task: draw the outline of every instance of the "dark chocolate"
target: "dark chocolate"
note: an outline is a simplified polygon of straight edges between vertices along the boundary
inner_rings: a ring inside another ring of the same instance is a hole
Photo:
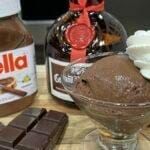
[[[43,115],[44,116],[47,112],[45,108],[29,108],[25,110],[22,114],[34,117],[38,119],[41,119]]]
[[[9,126],[5,127],[0,133],[0,145],[2,145],[8,147],[14,147],[21,139],[25,134],[25,132],[23,130],[19,129]]]
[[[68,123],[68,116],[64,113],[59,112],[51,110],[45,115],[44,119],[46,119],[50,121],[54,121],[58,123],[59,125],[59,127],[54,137],[53,138],[53,143],[56,144],[56,140],[57,141],[57,143],[60,138],[60,134],[61,136],[65,128],[67,123]]]
[[[48,137],[48,136],[40,134],[33,132],[31,132],[27,134],[20,142],[16,147],[18,150],[45,150],[48,146],[50,142],[49,138]]]
[[[32,108],[28,108],[30,109],[27,109],[21,114],[9,123],[8,126],[3,128],[0,132],[0,150],[52,150],[60,138],[61,135],[65,128],[68,121],[68,118],[66,114],[54,111],[50,111],[47,113],[46,109]]]
[[[57,122],[62,122],[63,119],[67,117],[65,113],[61,113],[56,111],[51,110],[44,116],[44,120],[45,119]]]
[[[44,134],[50,137],[51,138],[55,135],[59,127],[58,123],[51,121],[43,119],[41,120],[40,120],[38,124],[31,130],[38,133]]]
[[[25,130],[26,132],[30,130],[32,127],[33,129],[34,124],[35,126],[36,120],[34,117],[22,115],[20,115],[17,117],[9,123],[9,126],[11,126]]]

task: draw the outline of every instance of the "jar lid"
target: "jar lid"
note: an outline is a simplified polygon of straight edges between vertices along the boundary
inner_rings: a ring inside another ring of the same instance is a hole
[[[20,0],[0,0],[0,18],[9,16],[14,15],[20,12],[21,11]]]

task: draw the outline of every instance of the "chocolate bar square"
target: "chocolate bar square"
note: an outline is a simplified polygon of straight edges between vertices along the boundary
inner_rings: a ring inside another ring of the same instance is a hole
[[[36,123],[36,118],[30,116],[20,115],[17,117],[9,123],[9,126],[11,126],[25,130],[27,133]]]
[[[43,150],[47,149],[47,148],[50,144],[50,142],[48,136],[40,134],[33,132],[29,132],[20,142],[16,147],[18,150]]]
[[[68,117],[67,116],[65,113],[61,113],[56,111],[50,110],[44,117],[44,119],[51,120],[49,121],[54,121],[59,123],[62,122],[63,119]]]
[[[22,114],[34,117],[38,119],[38,120],[42,118],[42,116],[46,114],[47,113],[46,109],[42,108],[29,108],[25,110]]]
[[[58,123],[43,119],[41,119],[38,123],[32,130],[33,131],[39,133],[44,134],[50,137],[51,139],[55,134],[56,132],[59,127]]]
[[[8,147],[14,147],[21,139],[25,134],[25,132],[23,130],[11,127],[12,126],[8,126],[4,128],[0,133],[0,145],[2,145]]]

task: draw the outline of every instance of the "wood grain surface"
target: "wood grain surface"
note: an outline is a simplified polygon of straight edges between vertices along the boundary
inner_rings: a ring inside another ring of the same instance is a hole
[[[39,86],[37,97],[36,95],[35,101],[32,106],[33,107],[39,107],[39,108],[43,107],[47,109],[48,110],[52,109],[55,110],[65,112],[69,115],[69,123],[65,131],[63,136],[58,144],[55,149],[56,150],[83,150],[83,146],[82,142],[85,136],[92,131],[96,129],[95,126],[88,117],[83,114],[79,109],[72,104],[68,105],[64,103],[57,100],[54,100],[52,96],[48,93],[47,87],[46,74],[45,67],[43,66],[39,66],[37,67],[38,81],[38,88]],[[143,130],[139,136],[139,150],[150,150],[150,128],[147,128]],[[0,121],[6,125],[16,116],[18,115],[18,113],[5,117],[1,118]]]

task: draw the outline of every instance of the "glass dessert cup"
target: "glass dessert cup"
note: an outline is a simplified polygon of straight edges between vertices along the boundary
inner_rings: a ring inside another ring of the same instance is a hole
[[[74,88],[77,80],[86,70],[86,69],[93,64],[90,62],[95,62],[96,60],[101,59],[102,55],[92,55],[76,61],[66,67],[62,74],[62,83],[66,90],[76,103],[79,107],[86,115],[90,117],[95,124],[98,129],[88,134],[85,138],[83,142],[84,148],[86,150],[136,150],[138,146],[138,140],[137,136],[142,128],[150,123],[150,102],[144,103],[121,103],[107,102],[103,100],[99,99],[94,99],[74,92]]]

